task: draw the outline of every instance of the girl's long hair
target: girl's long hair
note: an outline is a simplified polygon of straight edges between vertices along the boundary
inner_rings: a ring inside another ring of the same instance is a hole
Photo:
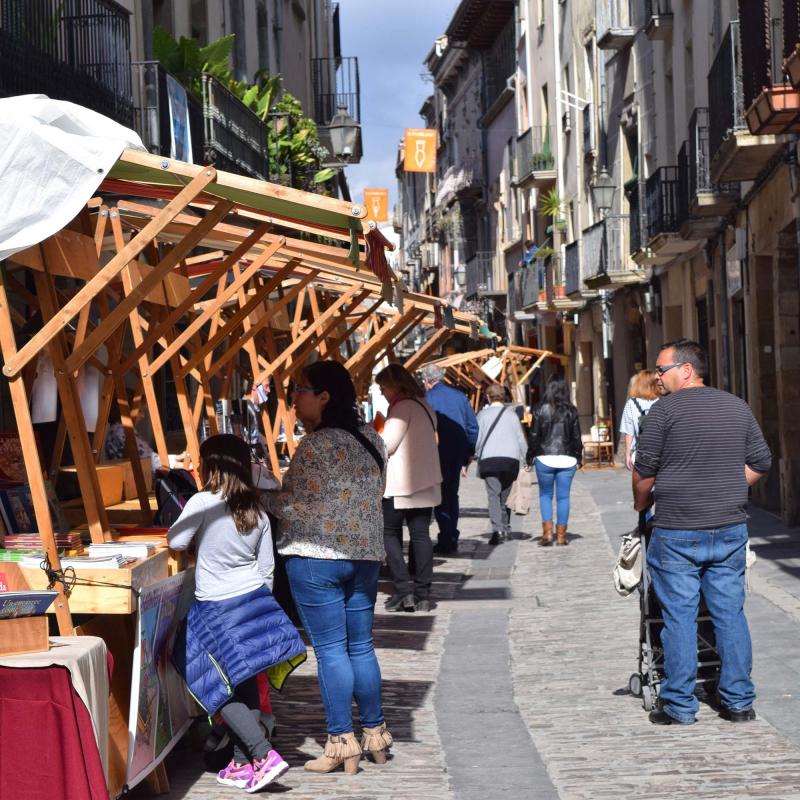
[[[375,377],[375,382],[380,386],[388,386],[402,393],[411,398],[423,398],[425,395],[425,391],[413,375],[402,365],[398,363],[391,363],[379,372]]]
[[[222,434],[209,437],[200,446],[201,466],[201,475],[205,490],[221,495],[233,517],[236,528],[241,533],[247,533],[256,528],[264,511],[252,481],[250,450],[247,444],[241,439],[231,434]]]
[[[553,375],[549,380],[545,389],[542,405],[549,406],[554,419],[558,420],[563,418],[571,411],[573,407],[570,401],[569,392],[566,381],[561,377],[557,375]]]

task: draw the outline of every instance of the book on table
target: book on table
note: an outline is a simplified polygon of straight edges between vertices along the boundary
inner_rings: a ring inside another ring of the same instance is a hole
[[[21,617],[40,616],[46,613],[58,593],[52,590],[25,590],[21,591],[14,591],[0,592],[0,619],[8,619]]]

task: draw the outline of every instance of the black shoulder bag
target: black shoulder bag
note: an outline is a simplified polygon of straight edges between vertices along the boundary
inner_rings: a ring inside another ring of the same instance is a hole
[[[482,477],[481,473],[482,473],[481,465],[482,461],[482,454],[495,428],[503,414],[507,410],[508,406],[503,406],[503,407],[494,420],[487,433],[487,435],[481,447],[481,453],[477,454],[477,477]]]

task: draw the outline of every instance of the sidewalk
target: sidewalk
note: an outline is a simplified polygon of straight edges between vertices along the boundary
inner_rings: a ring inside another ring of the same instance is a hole
[[[571,547],[538,548],[534,541],[539,527],[535,486],[531,515],[515,518],[516,537],[497,548],[489,548],[484,483],[472,477],[462,483],[462,543],[457,557],[437,558],[434,593],[440,604],[432,614],[377,614],[374,634],[383,673],[386,717],[395,736],[394,758],[383,768],[364,760],[358,777],[310,775],[302,770],[302,761],[319,753],[324,739],[324,724],[312,655],[274,702],[278,723],[275,745],[293,767],[272,789],[298,800],[309,798],[472,800],[509,796],[539,800],[624,797],[654,800],[685,798],[800,798],[800,619],[791,613],[800,591],[797,575],[797,543],[767,515],[754,514],[754,545],[760,557],[747,601],[754,641],[759,721],[733,727],[703,705],[696,726],[681,729],[651,726],[639,700],[627,694],[628,676],[635,670],[638,641],[638,604],[634,596],[623,600],[612,590],[611,569],[619,536],[633,526],[628,473],[622,470],[579,472],[574,485]],[[188,736],[167,761],[173,799],[242,797],[241,791],[221,787],[205,772]],[[148,797],[144,786],[135,788],[133,797]]]

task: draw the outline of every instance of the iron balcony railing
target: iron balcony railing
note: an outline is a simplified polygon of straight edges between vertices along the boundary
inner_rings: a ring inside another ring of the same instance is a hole
[[[711,122],[709,116],[709,108],[701,107],[695,109],[690,119],[689,126],[688,152],[686,154],[686,168],[685,175],[687,183],[687,190],[686,194],[689,204],[700,194],[709,193],[730,195],[739,197],[739,183],[722,183],[716,184],[712,182],[710,167],[711,163],[709,139]]]
[[[485,112],[496,102],[507,86],[509,78],[514,76],[516,68],[516,49],[514,20],[512,16],[491,47],[482,53],[485,88],[484,103],[483,111]]]
[[[81,104],[130,127],[133,121],[130,48],[129,11],[111,0],[0,0],[0,96],[36,93]]]
[[[630,214],[629,221],[629,251],[632,255],[642,249],[642,220],[640,198],[639,185],[637,182],[632,188],[628,195],[629,210]]]
[[[209,163],[223,170],[266,180],[270,179],[269,129],[285,122],[282,114],[266,123],[258,117],[215,78],[204,74],[201,81],[203,97],[199,101],[187,88],[186,97],[191,138],[191,154],[181,154],[197,163]],[[166,156],[178,156],[173,150],[172,120],[167,84],[169,75],[157,61],[133,62],[134,126],[149,151]],[[276,153],[272,171],[282,183],[291,183],[291,165],[278,164],[277,158],[286,159],[286,155]]]
[[[628,215],[614,214],[583,230],[582,237],[582,247],[583,281],[602,275],[618,274],[626,271],[629,267],[629,261],[625,248],[625,235],[628,228],[632,230],[632,220]]]
[[[551,141],[550,126],[533,126],[517,138],[514,154],[515,161],[514,170],[518,182],[522,182],[530,175],[536,172],[554,170],[555,162],[551,147]]]
[[[345,107],[350,116],[357,122],[361,122],[360,105],[360,83],[357,57],[340,57],[338,58],[315,58],[311,60],[312,82],[314,98],[314,121],[321,126],[328,126],[339,107]]]
[[[564,272],[564,282],[566,295],[573,294],[578,292],[582,289],[581,272],[580,241],[576,240],[565,247]]]
[[[594,107],[592,103],[587,103],[582,110],[583,148],[584,154],[587,154],[596,148],[595,140],[594,121],[593,109]]]
[[[734,132],[746,128],[739,37],[739,21],[732,21],[727,29],[708,75],[709,119],[709,157],[711,161],[727,137]]]
[[[681,223],[680,212],[680,174],[677,166],[665,166],[657,169],[652,175],[647,178],[645,195],[646,213],[646,225],[648,242],[661,233],[677,232]]]
[[[645,21],[648,21],[654,17],[663,16],[670,16],[673,14],[672,5],[672,0],[645,0]]]
[[[465,290],[467,298],[476,296],[481,292],[490,292],[494,290],[493,267],[495,255],[494,251],[478,251],[466,263],[466,275]]]

